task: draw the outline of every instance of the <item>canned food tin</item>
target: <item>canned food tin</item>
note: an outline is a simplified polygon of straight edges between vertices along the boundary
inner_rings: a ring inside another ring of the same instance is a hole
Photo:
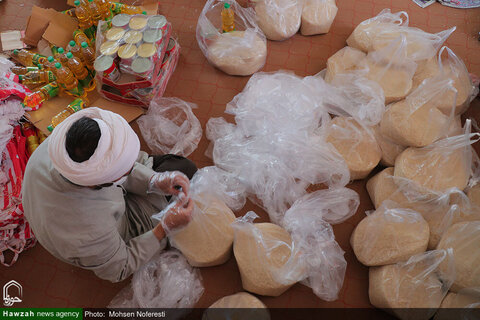
[[[123,14],[119,14],[115,16],[114,16],[112,20],[112,26],[117,27],[119,27],[125,29],[127,28],[131,17],[129,16],[131,15]]]
[[[109,41],[117,41],[121,39],[125,34],[125,30],[119,27],[114,27],[107,31],[106,35],[106,39]]]
[[[141,30],[145,28],[147,24],[147,17],[143,16],[135,16],[131,18],[129,24],[130,29],[135,30]]]
[[[176,41],[174,39],[170,38],[169,41],[166,51],[167,52],[171,52],[176,46]]]
[[[143,36],[143,41],[149,43],[158,43],[162,40],[163,34],[162,30],[150,29],[152,30],[148,30],[144,31]]]
[[[150,29],[158,29],[165,30],[166,28],[167,21],[165,17],[162,15],[157,15],[149,18],[147,24]]]
[[[137,52],[137,48],[135,45],[129,44],[123,44],[118,50],[118,56],[122,59],[130,59],[135,56],[135,55]]]
[[[150,58],[154,56],[157,50],[157,48],[155,44],[149,43],[144,43],[138,47],[137,50],[137,54],[139,57],[146,58]]]
[[[95,61],[94,66],[94,70],[95,68],[96,72],[103,75],[103,77],[107,78],[113,81],[114,82],[118,81],[120,77],[120,73],[115,63],[114,64],[114,59],[110,56],[99,56]]]
[[[131,30],[127,32],[126,32],[123,38],[126,44],[135,44],[139,43],[142,39],[143,38],[143,34],[142,33],[138,31]]]
[[[148,78],[151,74],[153,70],[153,63],[150,59],[137,57],[132,63],[131,68],[133,72],[143,77]]]
[[[106,41],[108,42],[104,42],[100,47],[100,51],[101,55],[103,55],[115,57],[117,54],[119,47],[119,46],[118,42],[114,41]]]

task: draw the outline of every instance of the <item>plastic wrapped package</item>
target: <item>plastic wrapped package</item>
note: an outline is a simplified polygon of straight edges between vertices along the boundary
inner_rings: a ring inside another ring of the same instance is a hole
[[[301,18],[301,34],[306,36],[319,34],[323,34],[328,33],[333,22],[336,16],[338,9],[335,0],[304,0],[302,13]]]
[[[380,163],[385,166],[394,166],[397,156],[404,151],[406,147],[401,145],[397,144],[386,137],[382,134],[380,128],[380,124],[373,127],[375,135],[377,141],[382,153],[382,157]]]
[[[448,37],[455,31],[456,27],[451,28],[434,34],[429,33],[417,28],[404,26],[390,26],[382,30],[373,41],[371,51],[380,50],[389,45],[390,42],[395,40],[398,36],[403,35],[406,37],[407,49],[407,56],[415,61],[429,59],[437,55],[440,48]]]
[[[328,125],[326,140],[333,145],[342,156],[346,163],[350,171],[350,178],[353,180],[365,178],[377,165],[381,158],[381,151],[376,140],[372,129],[359,123],[350,117],[335,117]]]
[[[363,72],[350,72],[346,73],[338,74],[329,83],[335,88],[330,88],[329,94],[324,96],[324,106],[330,114],[341,116],[352,117],[357,121],[366,126],[374,126],[380,122],[385,111],[385,108],[383,91],[379,84],[374,81],[365,78]]]
[[[446,138],[438,141],[426,147],[420,148],[408,148],[397,157],[395,164],[394,176],[411,180],[417,185],[422,188],[439,192],[444,192],[451,188],[457,188],[463,191],[467,185],[472,172],[472,154],[473,150],[471,144],[479,140],[479,134],[475,133],[471,133],[470,121],[468,119],[465,125],[465,133],[461,135]]]
[[[480,287],[461,289],[458,293],[449,292],[443,301],[438,311],[435,316],[434,320],[449,320],[454,319],[473,320],[480,318]]]
[[[438,245],[437,249],[449,249],[453,250],[454,262],[457,275],[451,289],[453,292],[457,292],[462,289],[470,287],[476,287],[480,286],[480,252],[478,249],[480,241],[480,221],[470,221],[466,222],[462,222],[452,225],[445,233],[442,237]]]
[[[401,35],[392,41],[385,47],[377,51],[372,51],[358,64],[358,68],[368,70],[366,78],[377,82],[383,88],[385,99],[385,105],[402,99],[408,95],[412,88],[412,79],[416,69],[417,65],[414,61],[407,56],[407,43],[405,35]]]
[[[192,153],[197,147],[202,135],[202,130],[200,122],[193,113],[192,108],[197,108],[197,104],[186,102],[177,98],[155,98],[150,104],[149,108],[146,114],[137,120],[141,134],[151,150],[157,154],[176,154],[186,157]]]
[[[453,51],[447,47],[442,47],[438,55],[429,59],[419,62],[417,70],[413,78],[413,87],[415,88],[420,86],[424,80],[434,77],[438,77],[445,80],[449,80],[453,81],[452,85],[455,90],[448,90],[441,95],[437,106],[445,115],[450,115],[454,107],[455,109],[455,114],[459,115],[465,112],[473,99],[478,93],[478,88],[473,85],[467,69],[464,63],[459,57],[455,55]],[[446,50],[447,56],[441,57]],[[449,102],[455,99],[454,105]]]
[[[386,201],[375,211],[366,213],[367,215],[356,227],[351,236],[350,242],[357,258],[361,263],[367,266],[379,266],[396,263],[406,260],[416,254],[424,252],[427,248],[429,237],[429,227],[427,223],[420,214],[410,209],[398,208],[396,203],[390,201]]]
[[[244,185],[249,196],[256,195],[254,201],[267,210],[272,222],[279,223],[289,206],[306,193],[307,185],[324,183],[328,186],[337,187],[346,185],[350,178],[346,164],[333,146],[324,140],[319,128],[329,121],[330,117],[322,105],[322,97],[329,89],[323,80],[313,77],[301,78],[289,73],[278,72],[273,74],[259,73],[253,75],[242,92],[235,97],[227,106],[227,112],[235,115],[235,126],[219,119],[210,119],[207,125],[207,132],[214,144],[212,155],[216,166],[232,174]]]
[[[408,27],[408,14],[404,11],[393,13],[388,9],[384,9],[376,16],[361,22],[354,30],[347,40],[347,44],[351,47],[358,49],[365,52],[371,51],[373,43],[376,38],[383,29],[401,26]]]
[[[282,41],[292,37],[299,30],[301,23],[303,1],[293,0],[256,0],[252,2],[255,9],[257,22],[265,35],[269,40]]]
[[[169,250],[155,255],[151,260],[135,272],[130,286],[123,289],[109,304],[108,308],[156,308],[160,306],[163,308],[192,308],[202,295],[204,290],[200,274],[198,270],[191,267],[181,253],[176,250]],[[185,314],[185,309],[180,312]],[[180,318],[181,314],[177,316]]]
[[[237,219],[233,225],[235,231],[234,248],[234,253],[239,269],[242,281],[243,288],[248,291],[261,295],[272,296],[279,296],[299,280],[295,279],[277,279],[274,275],[275,270],[282,267],[291,257],[293,244],[292,240],[288,232],[279,226],[271,223],[259,223],[253,224],[253,220],[258,216],[252,212],[248,212],[245,216]]]
[[[452,250],[440,250],[430,251],[413,256],[404,262],[378,267],[371,267],[369,270],[369,295],[370,301],[375,307],[384,309],[402,320],[408,319],[417,320],[423,319],[427,320],[435,313],[452,284],[455,278],[455,269]]]
[[[441,101],[446,104],[448,102],[444,100],[443,93],[450,90],[455,91],[450,80],[437,77],[424,81],[421,86],[414,90],[406,99],[393,104],[389,105],[381,120],[380,127],[381,134],[395,143],[404,146],[423,147],[431,144],[441,138],[446,136],[446,133],[454,120],[453,113],[449,116],[442,113],[437,107]],[[455,97],[452,96],[448,103],[455,106]]]
[[[205,5],[200,15],[197,26],[196,35],[199,46],[205,56],[210,63],[227,74],[244,76],[253,74],[262,68],[266,62],[267,49],[265,36],[257,24],[255,17],[255,12],[250,8],[243,8],[234,0],[227,1],[231,6],[235,15],[235,31],[222,33],[222,28],[221,13],[225,2],[217,0],[208,0]]]
[[[379,209],[382,203],[386,200],[390,200],[404,207],[408,200],[402,192],[399,192],[399,187],[395,183],[393,178],[394,172],[394,167],[388,167],[383,170],[368,180],[366,187],[371,200],[375,208]]]
[[[202,320],[223,320],[227,319],[246,320],[252,319],[259,320],[270,320],[270,315],[266,306],[256,297],[246,292],[241,292],[224,297],[218,300],[209,307],[203,314]]]
[[[358,49],[347,46],[334,53],[335,54],[328,58],[327,63],[325,78],[326,82],[330,83],[336,75],[341,73],[345,73],[352,70],[356,67],[358,63],[366,57],[366,54]]]
[[[231,225],[235,219],[235,215],[225,203],[226,202],[237,208],[244,204],[245,200],[233,184],[232,180],[228,183],[223,183],[225,176],[220,169],[213,167],[207,167],[199,170],[192,179],[189,195],[194,202],[194,209],[192,213],[191,220],[187,225],[177,230],[171,231],[168,235],[171,245],[181,251],[185,256],[191,265],[197,267],[205,267],[219,265],[224,263],[230,258],[234,235],[234,231]],[[153,219],[162,214],[154,215]]]

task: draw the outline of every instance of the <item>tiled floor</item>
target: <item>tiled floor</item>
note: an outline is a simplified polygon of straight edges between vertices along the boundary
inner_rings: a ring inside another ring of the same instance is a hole
[[[345,45],[345,40],[358,23],[376,14],[384,8],[390,8],[394,11],[406,10],[410,17],[410,25],[433,33],[457,25],[457,30],[446,42],[465,62],[471,73],[480,74],[480,43],[477,39],[480,28],[480,9],[468,10],[458,10],[435,4],[425,9],[421,9],[409,0],[337,0],[339,11],[330,33],[322,36],[305,37],[298,35],[284,42],[268,42],[268,58],[263,71],[292,70],[302,76],[315,74],[325,67],[326,59]],[[167,88],[166,96],[174,96],[196,103],[199,108],[194,111],[204,126],[209,117],[228,116],[224,115],[225,105],[243,88],[249,77],[231,77],[217,70],[208,64],[199,49],[195,37],[196,21],[205,1],[199,0],[160,0],[160,11],[172,22],[179,39],[182,49],[180,62]],[[113,284],[97,279],[92,273],[75,268],[58,261],[39,245],[23,254],[13,268],[0,267],[0,285],[14,278],[24,286],[24,302],[17,306],[40,307],[75,307],[104,307],[111,299],[129,281]],[[328,303],[317,298],[310,289],[298,284],[277,298],[261,297],[262,301],[269,307],[370,307],[368,299],[368,270],[356,260],[349,244],[349,237],[354,227],[364,216],[364,211],[373,209],[365,188],[365,181],[358,181],[349,186],[360,194],[361,204],[356,215],[343,224],[334,227],[338,242],[345,251],[348,264],[344,285],[337,301]],[[241,281],[235,261],[232,257],[225,265],[201,269],[206,292],[198,303],[197,307],[206,307],[221,297],[241,290]],[[4,0],[0,5],[0,31],[24,28],[32,5],[39,2],[43,7],[66,8],[57,1],[32,1]],[[191,157],[200,167],[212,164],[204,154],[209,142],[204,137]],[[256,211],[265,222],[267,214],[250,204],[236,214],[241,215],[250,210]],[[480,120],[479,110],[480,104],[478,98],[467,114]]]

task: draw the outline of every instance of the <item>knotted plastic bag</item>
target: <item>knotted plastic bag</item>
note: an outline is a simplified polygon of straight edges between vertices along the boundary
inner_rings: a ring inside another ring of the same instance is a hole
[[[197,147],[202,135],[202,129],[199,121],[193,112],[191,108],[197,108],[196,104],[190,103],[177,98],[158,98],[152,101],[146,114],[137,120],[141,134],[151,150],[157,154],[174,154],[186,157],[192,153]]]
[[[338,9],[335,0],[304,0],[304,1],[301,19],[301,34],[306,36],[311,35],[328,33],[333,22],[336,16]]]
[[[440,250],[430,251],[413,256],[406,261],[379,267],[371,267],[369,270],[369,295],[370,301],[375,307],[384,309],[393,314],[400,319],[430,319],[437,310],[452,284],[456,276],[452,249]]]
[[[250,75],[261,69],[264,65],[266,60],[267,49],[265,36],[257,24],[253,8],[243,8],[234,0],[223,1],[217,0],[208,0],[205,5],[200,15],[196,30],[196,37],[200,48],[207,59],[211,64],[228,74],[245,76]],[[225,3],[229,4],[235,15],[234,21],[235,27],[235,31],[222,33],[222,20],[221,13],[224,8]]]
[[[471,145],[480,139],[480,134],[476,133],[471,133],[471,122],[467,120],[464,130],[464,134],[446,138],[438,141],[426,147],[420,148],[408,148],[398,156],[396,160],[394,173],[395,177],[405,178],[414,181],[418,187],[437,192],[444,192],[451,188],[465,189],[472,174],[472,154],[473,150]]]
[[[380,131],[383,136],[397,144],[404,146],[423,147],[429,145],[443,137],[447,136],[449,129],[454,123],[454,114],[446,115],[439,110],[436,106],[443,105],[450,105],[450,108],[456,104],[455,94],[456,90],[453,85],[452,80],[438,76],[426,80],[416,89],[403,100],[389,105],[380,123]],[[447,97],[447,92],[453,93]]]
[[[199,271],[191,267],[181,253],[176,250],[170,250],[157,254],[147,263],[135,272],[131,283],[112,299],[108,307],[115,308],[193,308],[195,304],[203,294],[204,289]],[[179,318],[184,315],[186,310],[182,310],[173,318]]]
[[[376,16],[362,22],[355,28],[353,32],[347,40],[347,44],[351,47],[356,48],[365,52],[371,51],[374,40],[376,39],[379,33],[386,28],[394,28],[400,26],[408,27],[409,18],[407,13],[403,11],[395,13],[393,13],[388,9],[384,9]]]
[[[301,22],[302,12],[303,0],[256,0],[251,2],[255,9],[257,22],[267,38],[270,40],[283,41],[293,36],[299,30]]]
[[[223,264],[230,258],[234,234],[231,223],[235,220],[235,216],[227,204],[237,209],[243,207],[245,200],[244,187],[220,168],[213,167],[199,169],[192,179],[189,195],[194,203],[194,209],[189,223],[182,228],[171,231],[168,235],[171,245],[182,252],[192,266],[205,267]]]

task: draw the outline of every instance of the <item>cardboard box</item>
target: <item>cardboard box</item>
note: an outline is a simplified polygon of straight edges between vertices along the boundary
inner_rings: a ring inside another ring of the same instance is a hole
[[[78,21],[75,19],[65,14],[56,11],[43,35],[43,39],[47,40],[51,44],[55,45],[55,46],[64,48],[68,45],[69,41],[73,40],[73,32],[78,29]]]
[[[27,45],[36,46],[42,37],[49,25],[52,18],[58,12],[52,9],[47,9],[36,6],[33,6],[31,14],[27,21],[27,26],[25,32],[25,36],[23,40]]]
[[[33,125],[47,135],[50,133],[46,127],[51,124],[51,119],[65,108],[70,103],[75,99],[72,97],[56,97],[44,103],[41,108],[36,111],[31,111],[26,113],[26,116]],[[127,105],[117,102],[107,100],[103,98],[95,91],[88,94],[88,98],[90,102],[89,107],[97,107],[117,113],[124,117],[129,123],[135,120],[144,113],[143,109],[135,106]]]

